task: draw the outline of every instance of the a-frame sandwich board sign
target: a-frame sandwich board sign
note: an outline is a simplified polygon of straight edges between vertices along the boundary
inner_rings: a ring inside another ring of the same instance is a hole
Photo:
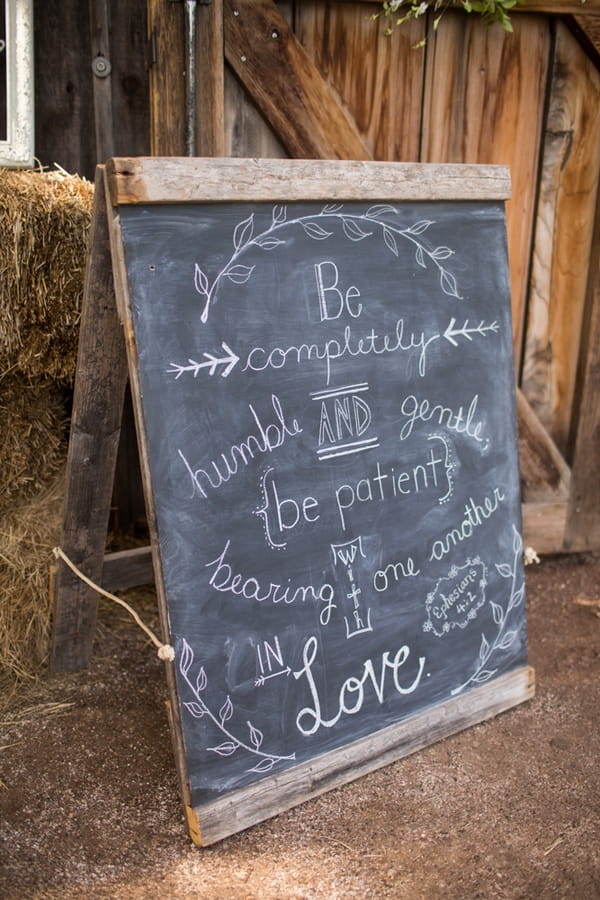
[[[505,168],[279,160],[139,158],[110,160],[99,179],[84,323],[69,477],[65,537],[80,562],[100,578],[115,444],[127,370],[133,397],[162,627],[176,654],[167,665],[172,733],[190,834],[199,845],[209,844],[532,697],[534,677],[527,660],[512,341],[504,208],[510,182]],[[94,624],[90,604],[72,602],[61,566],[56,591],[55,668],[65,647],[91,646],[74,619]],[[114,296],[105,269],[114,274]]]

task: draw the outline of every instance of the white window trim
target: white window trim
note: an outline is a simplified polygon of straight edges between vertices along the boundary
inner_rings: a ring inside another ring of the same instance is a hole
[[[34,105],[33,0],[0,0],[5,3],[6,13],[6,46],[4,52],[6,56],[7,88],[7,140],[0,142],[0,166],[17,167],[25,167],[32,166],[34,161]]]

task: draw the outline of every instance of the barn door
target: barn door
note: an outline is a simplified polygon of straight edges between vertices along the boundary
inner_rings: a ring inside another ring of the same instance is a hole
[[[271,0],[148,0],[152,137],[153,155],[243,156],[502,164],[510,166],[513,190],[507,213],[515,355],[518,374],[518,408],[525,539],[540,552],[600,548],[600,434],[597,426],[600,331],[597,210],[600,131],[600,77],[593,47],[577,40],[566,25],[544,12],[514,15],[512,35],[458,12],[446,12],[441,28],[431,32],[426,15],[388,37],[370,15],[380,7],[372,2],[275,2]],[[425,49],[412,49],[427,36]]]

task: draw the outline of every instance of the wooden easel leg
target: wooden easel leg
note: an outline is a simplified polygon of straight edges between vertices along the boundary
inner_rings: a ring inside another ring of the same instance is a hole
[[[127,360],[123,331],[118,319],[113,282],[103,170],[97,169],[95,197],[85,282],[78,358],[67,465],[67,481],[61,546],[66,555],[96,584],[101,580],[115,468],[127,380]],[[77,579],[63,563],[59,561],[53,582],[54,619],[50,668],[53,672],[76,671],[88,665],[92,651],[98,603],[97,594]]]

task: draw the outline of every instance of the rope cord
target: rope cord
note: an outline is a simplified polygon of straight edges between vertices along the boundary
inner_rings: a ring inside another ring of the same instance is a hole
[[[145,633],[156,647],[158,651],[158,656],[161,660],[170,661],[174,660],[175,656],[174,649],[170,644],[163,644],[143,621],[135,610],[125,601],[113,594],[105,590],[90,579],[73,563],[60,547],[56,547],[52,549],[56,558],[60,558],[82,581],[99,594],[116,603],[126,610],[132,617],[136,623]]]

